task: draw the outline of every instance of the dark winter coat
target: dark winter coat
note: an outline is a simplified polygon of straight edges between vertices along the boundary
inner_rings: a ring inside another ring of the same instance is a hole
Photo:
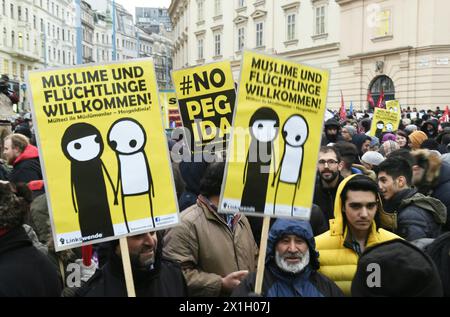
[[[189,207],[196,204],[197,198],[200,192],[200,181],[207,167],[207,163],[201,162],[197,163],[195,162],[180,162],[179,167],[180,173],[185,184],[185,188],[179,198],[178,202],[180,211],[183,211]]]
[[[335,283],[323,275],[316,271],[319,267],[318,254],[315,250],[315,243],[311,228],[308,222],[299,220],[277,219],[270,230],[268,241],[262,289],[262,296],[267,297],[339,297],[344,295]],[[295,274],[282,271],[277,265],[275,261],[275,250],[277,242],[286,234],[293,234],[305,239],[308,245],[310,257],[310,261],[307,267],[300,272]],[[255,287],[256,273],[254,272],[249,274],[233,292],[231,296],[247,296],[254,291]]]
[[[13,183],[18,183],[20,182],[27,183],[33,180],[39,180],[43,179],[39,159],[38,149],[32,145],[28,145],[25,149],[16,159],[13,164],[13,168],[9,176],[9,181]]]
[[[0,237],[0,297],[12,296],[13,297],[59,297],[62,291],[60,281],[58,278],[57,269],[44,254],[37,250],[32,244],[23,227],[21,226],[11,230]]]
[[[326,222],[327,230],[329,229],[329,225],[328,220],[334,218],[334,202],[338,186],[344,178],[339,174],[339,179],[336,188],[324,188],[321,181],[320,177],[317,177],[315,187],[313,203],[319,206],[326,218]]]
[[[446,215],[446,208],[440,201],[434,198],[425,196],[419,193],[414,189],[405,189],[395,195],[393,199],[384,205],[388,212],[397,212],[397,229],[394,233],[409,241],[425,238],[435,238],[441,234],[442,225],[445,223]]]
[[[421,130],[422,131],[429,137],[427,138],[436,138],[438,135],[438,124],[439,126],[438,120],[434,119],[429,119],[431,120],[428,120],[422,125]],[[427,128],[428,125],[431,125],[433,128],[434,129],[429,131]]]
[[[162,257],[162,238],[158,237],[158,245],[155,256],[156,261],[152,270],[144,271],[133,269],[133,276],[135,291],[137,297],[187,297],[187,289],[186,282],[179,264]],[[85,285],[76,291],[76,296],[87,297],[127,297],[127,292],[122,262],[121,258],[114,253],[117,245],[117,240],[111,243],[109,251],[109,261],[90,278]]]
[[[141,272],[133,271],[133,277],[136,295],[138,297],[183,297],[187,296],[187,292],[186,283],[183,275],[180,266],[174,262],[166,260],[162,260],[158,268],[148,272]],[[76,296],[89,297],[127,297],[127,293],[122,264],[121,260],[118,256],[114,256],[114,259],[112,259],[93,275],[89,281],[80,289],[76,292]]]
[[[443,160],[440,168],[439,177],[437,181],[437,185],[433,189],[431,193],[431,197],[437,198],[446,206],[447,214],[447,218],[446,223],[444,227],[446,231],[450,231],[450,217],[448,216],[450,209],[450,164],[444,161]]]

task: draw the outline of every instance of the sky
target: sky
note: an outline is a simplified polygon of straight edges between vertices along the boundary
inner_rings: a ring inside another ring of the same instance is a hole
[[[117,3],[119,3],[125,7],[125,9],[129,12],[134,16],[135,12],[135,7],[154,7],[169,8],[171,1],[172,0],[116,0]]]

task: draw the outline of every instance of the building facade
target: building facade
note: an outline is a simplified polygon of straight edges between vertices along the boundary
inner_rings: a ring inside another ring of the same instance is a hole
[[[72,65],[75,57],[74,6],[72,0],[0,0],[0,73],[8,75],[20,97],[19,110],[28,109],[26,98],[25,72],[39,68]]]
[[[116,2],[115,34],[116,40],[116,56],[115,60],[123,60],[137,58],[153,57],[155,66],[155,71],[159,89],[167,89],[172,88],[172,83],[170,74],[172,69],[172,56],[173,46],[172,41],[168,38],[159,34],[151,33],[146,29],[133,24],[133,17],[124,7]],[[113,60],[113,33],[112,0],[88,0],[94,11],[94,62],[107,62]]]
[[[26,95],[25,73],[29,70],[75,65],[77,61],[76,21],[76,4],[74,0],[0,0],[0,74],[8,75],[14,89],[20,97],[17,111],[29,110],[29,104]],[[139,40],[141,37],[142,50],[145,56],[154,56],[159,86],[169,89],[170,81],[172,43],[168,38],[158,35],[142,34],[138,36],[138,30],[134,25],[132,15],[116,2],[116,60],[135,58],[141,56]],[[82,63],[103,62],[108,62],[113,60],[112,0],[89,0],[81,2],[80,6],[82,33]]]
[[[141,28],[145,30],[149,33],[155,33],[159,34],[163,32],[161,31],[171,32],[172,28],[172,25],[170,17],[168,13],[168,9],[162,8],[139,7],[135,7],[135,11],[136,25]],[[162,27],[165,30],[161,30]]]
[[[348,100],[354,100],[363,105],[367,105],[367,93],[369,89],[376,102],[382,90],[387,99],[398,99],[401,105],[415,107],[419,109],[433,109],[447,105],[450,100],[450,20],[447,15],[450,10],[450,2],[443,0],[388,0],[382,1],[368,0],[362,1],[336,0],[340,7],[341,19],[341,31],[339,67],[335,75],[338,79],[341,87]],[[354,21],[358,21],[359,27],[355,28]]]
[[[82,51],[83,63],[92,63],[94,60],[94,12],[89,4],[85,1],[81,1],[80,7],[81,11],[81,17],[82,35],[83,33],[82,40]]]
[[[174,34],[174,69],[226,59],[231,60],[236,80],[238,76],[242,49],[246,48],[277,55],[315,66],[329,69],[331,74],[327,105],[331,108],[339,108],[341,91],[347,106],[352,102],[354,109],[367,109],[367,97],[369,89],[376,102],[382,90],[387,100],[396,98],[404,106],[423,108],[442,106],[450,101],[450,70],[448,60],[450,56],[450,31],[450,20],[444,16],[450,11],[450,1],[439,0],[233,0],[173,0],[169,8],[169,14],[172,19]]]
[[[226,59],[231,61],[236,81],[239,77],[240,63],[243,49],[250,49],[269,54],[274,54],[324,68],[333,69],[338,67],[339,51],[339,6],[333,1],[323,0],[319,1],[265,0],[234,0],[230,1],[220,0],[209,1],[203,0],[173,0],[168,10],[173,22],[174,56],[174,69]],[[337,82],[331,78],[330,89],[331,96],[338,91]]]

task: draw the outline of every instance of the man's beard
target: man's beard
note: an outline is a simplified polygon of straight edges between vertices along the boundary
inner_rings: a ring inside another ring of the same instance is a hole
[[[335,134],[330,134],[326,132],[325,133],[328,140],[329,141],[333,143],[335,143],[336,142],[338,137],[337,133]]]
[[[147,249],[142,249],[140,253],[136,254],[131,254],[130,252],[130,261],[133,267],[137,268],[137,269],[146,271],[151,269],[152,271],[155,260],[155,253],[152,254],[154,255],[150,257],[143,260],[140,256],[140,254],[147,251]]]
[[[277,251],[276,250],[275,259],[276,263],[278,267],[282,270],[286,272],[293,273],[298,273],[302,271],[309,263],[309,249],[303,254],[300,252],[293,253],[287,252],[283,255],[282,255]],[[293,264],[288,263],[285,259],[287,257],[297,257],[301,260],[297,263]]]
[[[320,173],[320,177],[324,182],[328,183],[328,184],[333,182],[338,176],[339,175],[339,171],[334,171],[334,172],[330,170],[326,170],[322,172],[318,172]],[[323,173],[331,173],[331,177],[328,179],[327,179],[323,177]]]

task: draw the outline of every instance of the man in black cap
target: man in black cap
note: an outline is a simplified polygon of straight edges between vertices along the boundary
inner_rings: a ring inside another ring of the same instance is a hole
[[[401,239],[395,239],[377,245],[366,250],[361,256],[358,262],[357,271],[353,280],[351,288],[352,296],[357,297],[443,297],[443,292],[442,285],[439,274],[435,265],[430,257],[418,248],[411,244]]]
[[[324,133],[322,137],[321,146],[325,146],[331,143],[335,143],[339,141],[344,141],[343,137],[341,135],[341,128],[338,121],[332,118],[330,119],[329,119],[325,122]]]

